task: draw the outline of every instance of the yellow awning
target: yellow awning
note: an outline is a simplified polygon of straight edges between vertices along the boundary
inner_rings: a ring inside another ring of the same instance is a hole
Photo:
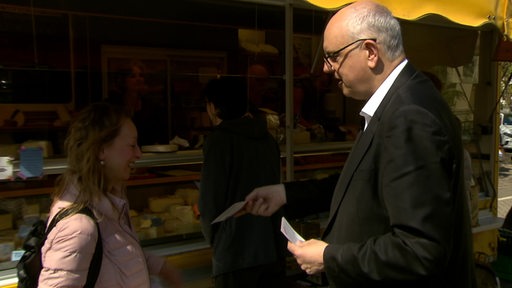
[[[453,22],[463,25],[475,27],[479,27],[489,23],[493,24],[508,38],[512,38],[512,34],[509,25],[509,21],[512,14],[511,0],[374,0],[390,8],[395,17],[406,20],[416,20],[428,15],[435,14],[442,16]],[[334,10],[354,1],[349,0],[305,0],[312,4],[324,8]]]

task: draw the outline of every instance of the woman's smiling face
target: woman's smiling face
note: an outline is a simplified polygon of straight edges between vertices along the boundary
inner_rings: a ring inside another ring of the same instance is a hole
[[[129,179],[132,170],[134,166],[135,161],[141,158],[141,152],[137,142],[137,131],[135,126],[131,120],[128,118],[124,120],[118,135],[112,142],[105,146],[101,154],[101,158],[104,162],[106,179],[109,185],[117,185],[122,183]]]

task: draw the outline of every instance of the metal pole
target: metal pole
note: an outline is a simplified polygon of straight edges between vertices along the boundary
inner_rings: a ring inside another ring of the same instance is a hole
[[[294,178],[293,136],[294,123],[293,106],[293,32],[293,6],[292,4],[293,0],[287,0],[285,7],[285,73],[284,77],[285,83],[286,115],[286,122],[285,126],[286,136],[286,147],[285,151],[286,155],[286,181],[292,181]]]

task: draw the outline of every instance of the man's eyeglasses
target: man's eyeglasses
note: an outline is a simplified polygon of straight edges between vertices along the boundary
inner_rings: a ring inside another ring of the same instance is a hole
[[[357,42],[369,40],[375,41],[378,39],[374,38],[361,38],[363,39],[358,39],[352,42],[333,52],[327,53],[324,56],[324,61],[328,66],[329,70],[333,70],[333,63],[336,63],[339,55],[341,52]]]

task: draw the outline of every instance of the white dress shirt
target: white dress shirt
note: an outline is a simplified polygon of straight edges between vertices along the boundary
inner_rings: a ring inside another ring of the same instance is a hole
[[[398,76],[400,72],[401,72],[409,60],[406,59],[398,65],[390,74],[370,98],[367,102],[362,109],[359,114],[365,118],[365,123],[364,130],[366,129],[369,123],[375,112],[380,105],[383,99]]]

